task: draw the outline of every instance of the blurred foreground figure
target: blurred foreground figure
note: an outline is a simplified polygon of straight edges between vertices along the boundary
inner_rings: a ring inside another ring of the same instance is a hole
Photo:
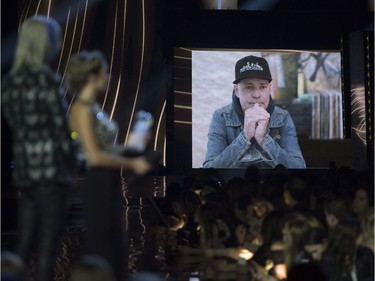
[[[83,256],[80,260],[75,266],[72,272],[72,275],[70,281],[115,281],[112,270],[110,266],[107,261],[97,256]]]
[[[83,159],[87,162],[84,174],[84,179],[81,186],[86,226],[87,226],[85,246],[85,254],[98,256],[105,259],[111,265],[118,280],[122,279],[125,266],[124,259],[125,247],[122,220],[122,208],[120,182],[120,171],[121,167],[128,171],[132,170],[135,174],[142,175],[149,171],[153,167],[144,156],[128,158],[122,156],[124,153],[123,149],[115,145],[118,129],[117,123],[110,119],[107,113],[103,111],[97,100],[99,96],[106,88],[108,80],[107,62],[103,54],[98,51],[83,51],[69,59],[66,77],[66,82],[70,91],[76,93],[76,98],[71,108],[70,115],[70,122],[72,133],[78,141]]]
[[[30,18],[24,22],[20,31],[13,64],[11,71],[2,81],[2,110],[12,132],[13,146],[13,158],[15,165],[12,176],[14,186],[21,189],[21,197],[19,207],[19,216],[18,237],[16,252],[26,263],[32,251],[32,246],[36,246],[36,281],[48,281],[53,280],[53,266],[55,262],[56,247],[64,216],[67,195],[72,178],[72,169],[75,165],[73,148],[66,119],[66,111],[62,96],[63,91],[60,87],[61,78],[47,66],[54,59],[60,48],[60,26],[54,19],[40,16]]]

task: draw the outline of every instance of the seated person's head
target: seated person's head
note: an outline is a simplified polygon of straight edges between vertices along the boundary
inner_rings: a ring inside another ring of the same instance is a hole
[[[324,206],[325,217],[326,223],[329,228],[336,226],[338,222],[344,218],[349,215],[349,210],[348,205],[346,201],[342,199],[334,199],[326,202]]]
[[[240,223],[244,224],[248,223],[247,222],[246,218],[248,217],[250,212],[251,212],[252,202],[251,198],[249,196],[245,196],[240,198],[233,202],[232,207],[235,217]]]
[[[264,218],[268,213],[274,209],[273,205],[270,202],[267,198],[265,193],[265,189],[263,185],[262,184],[258,184],[256,185],[252,185],[251,188],[252,192],[251,193],[251,197],[252,201],[251,210],[249,214],[250,216],[247,217],[248,223],[251,224],[251,220],[255,218]]]
[[[303,203],[305,201],[308,194],[308,189],[305,180],[301,177],[294,176],[287,181],[285,185],[284,192],[284,200],[286,205],[290,207],[291,207],[299,203]]]
[[[261,178],[260,171],[259,167],[254,164],[252,164],[248,166],[245,171],[245,178],[249,183],[258,184],[261,182]]]
[[[202,247],[225,247],[226,244],[229,243],[233,246],[234,239],[234,235],[231,218],[230,214],[228,214],[228,210],[222,207],[222,205],[216,202],[210,201],[200,207],[199,215],[199,224],[201,232],[200,234],[201,244]]]
[[[284,221],[284,225],[282,231],[283,235],[283,239],[285,247],[285,259],[288,269],[293,265],[298,263],[303,262],[305,250],[304,248],[303,239],[311,228],[317,227],[321,227],[320,223],[314,216],[299,212],[290,213],[285,217]]]
[[[365,216],[370,208],[373,207],[374,200],[373,197],[373,191],[370,191],[370,187],[369,189],[368,186],[364,185],[357,188],[354,194],[352,205],[352,210],[357,216],[361,217]]]
[[[336,226],[329,230],[328,234],[327,253],[333,253],[338,263],[337,269],[339,274],[350,274],[351,269],[355,267],[358,246],[361,244],[362,237],[360,221],[356,217],[352,216],[353,217],[347,217],[339,222]]]
[[[294,247],[298,244],[302,244],[300,242],[302,238],[307,232],[310,228],[311,227],[308,219],[304,214],[300,213],[292,213],[285,216],[282,230],[283,238],[286,247]]]
[[[188,214],[196,212],[199,208],[201,204],[200,198],[199,197],[195,192],[191,191],[185,191],[182,196],[185,210],[187,213]]]
[[[172,208],[175,214],[180,217],[184,215],[188,216],[189,214],[193,213],[199,209],[201,203],[200,198],[195,192],[191,191],[185,191],[180,194],[174,198],[172,198],[171,202]]]

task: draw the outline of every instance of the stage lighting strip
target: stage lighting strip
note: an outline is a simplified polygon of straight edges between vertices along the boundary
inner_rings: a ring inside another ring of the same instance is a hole
[[[75,36],[77,28],[78,17],[79,13],[79,2],[78,4],[78,8],[76,12],[76,17],[75,19],[73,31],[72,38],[70,45],[68,56],[66,59],[66,61],[69,61],[73,50],[73,43]],[[67,66],[66,64],[65,67],[62,78],[63,81],[64,79],[66,74]],[[65,49],[65,46],[63,46],[63,49]]]
[[[112,62],[114,61],[114,57],[116,41],[118,14],[118,1],[116,1],[115,19],[114,24],[113,36],[112,49],[112,59],[111,57]],[[121,85],[121,73],[120,71],[117,83],[117,89],[116,87],[115,97],[113,102],[111,111],[109,119],[112,120],[117,101],[120,87]],[[102,109],[103,111],[106,102],[109,88],[107,86],[105,97],[105,101],[103,102]],[[113,63],[111,66],[110,73],[112,73],[112,71]],[[122,70],[122,59],[120,64],[121,66],[120,70],[121,68]],[[110,79],[107,80],[110,81]]]
[[[154,150],[157,150],[157,144],[158,142],[161,125],[161,124],[165,110],[166,105],[166,101],[165,99],[161,110],[161,111],[159,115],[158,122],[156,128],[154,143]],[[166,138],[164,135],[163,146],[163,153],[162,164],[165,165],[166,165]]]
[[[59,74],[62,61],[64,51],[64,47],[66,42],[66,38],[68,30],[69,24],[70,13],[71,9],[69,7],[66,22],[65,29],[63,38],[62,47],[62,48],[60,52],[59,62],[58,64],[57,71]],[[63,80],[62,81],[63,83]],[[65,96],[64,97],[65,99]]]
[[[76,16],[74,24],[73,32],[72,36],[72,40],[70,42],[70,46],[68,56],[66,60],[68,62],[72,54],[73,48],[73,44],[77,28],[78,17],[79,13],[79,4],[78,2],[78,7],[76,11]],[[68,106],[67,115],[70,111],[70,109],[75,99],[76,95],[74,92],[73,97],[70,101],[69,108]],[[65,64],[62,81],[63,82],[65,77],[67,68],[67,64]],[[62,53],[65,49],[65,43],[62,47]],[[64,98],[65,98],[67,91],[66,89],[64,96]],[[70,13],[71,6],[69,9],[69,15]],[[81,37],[82,35],[83,29],[81,32]],[[77,50],[80,51],[80,49]],[[67,32],[67,29],[66,30]]]
[[[41,1],[42,0],[39,0],[36,10],[35,14],[36,16],[39,12]]]
[[[158,137],[161,125],[162,119],[164,112],[166,104],[166,101],[164,101],[161,111],[161,112],[159,116],[157,125],[156,130],[154,144],[154,150],[158,149],[157,148]]]
[[[156,129],[155,135],[156,135],[154,144],[154,148],[156,151],[157,146],[158,138],[161,126],[162,121],[165,111],[166,104],[166,100],[165,99],[161,110],[161,111],[159,115],[158,123]]]
[[[80,38],[78,48],[78,53],[79,51],[80,53],[83,36],[84,31],[86,22],[86,18],[88,9],[88,0],[86,0],[85,8],[84,10],[84,14],[82,22]],[[75,36],[75,35],[77,27],[78,18],[80,10],[80,2],[78,2],[77,10],[76,12],[76,16],[73,34],[72,37],[73,39]],[[74,40],[71,40],[71,44],[70,46],[68,58],[66,61],[69,61],[70,58],[72,53],[73,43]],[[70,110],[70,108],[75,99],[76,95],[76,93],[74,93],[73,97],[70,102],[69,108],[68,109],[68,113]],[[67,67],[67,65],[65,65],[64,74],[65,75]],[[69,12],[68,14],[70,15],[71,6],[70,8],[69,6]],[[69,20],[67,20],[66,25],[68,25]],[[64,45],[62,46],[65,46],[65,42]],[[67,28],[66,31],[67,33]]]
[[[28,17],[29,11],[31,4],[32,0],[30,0],[28,3],[28,5],[25,13],[24,14],[25,9],[22,9],[22,11],[19,24],[18,30],[19,32],[23,23],[26,19]]]
[[[111,53],[111,57],[109,69],[109,77],[112,77],[113,65],[114,61],[114,57],[116,41],[117,25],[118,13],[118,1],[116,1],[115,16],[113,27],[113,35]],[[105,92],[104,99],[102,105],[102,111],[104,110],[106,102],[107,102],[109,87],[111,80],[111,78],[109,78],[107,82],[107,86]],[[111,120],[112,118],[113,106],[112,108],[110,118]]]
[[[142,47],[141,58],[140,69],[138,79],[137,88],[134,103],[133,101],[133,106],[130,119],[129,124],[126,135],[125,142],[124,142],[126,146],[128,139],[134,116],[136,104],[137,103],[140,85],[143,69],[144,58],[145,46],[145,5],[144,0],[142,0],[141,4],[142,6]]]
[[[86,19],[88,7],[88,0],[86,0],[86,2],[84,12],[83,18],[82,22],[81,33],[80,39],[78,47],[78,51],[80,51],[82,43],[83,35],[85,29]]]

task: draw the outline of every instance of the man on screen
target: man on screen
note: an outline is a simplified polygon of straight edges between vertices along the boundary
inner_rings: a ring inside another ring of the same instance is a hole
[[[215,111],[212,118],[208,134],[207,153],[203,164],[203,168],[230,168],[245,167],[251,164],[255,164],[261,168],[273,168],[280,163],[287,168],[306,168],[305,163],[298,142],[295,127],[291,117],[287,111],[275,106],[270,94],[272,78],[267,61],[263,57],[248,56],[237,61],[235,68],[235,75],[234,88],[232,96],[232,103]]]

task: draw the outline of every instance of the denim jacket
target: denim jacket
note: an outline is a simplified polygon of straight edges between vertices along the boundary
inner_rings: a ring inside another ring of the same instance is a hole
[[[264,168],[264,167],[273,168],[279,164],[283,165],[287,168],[306,168],[305,162],[300,149],[294,124],[290,115],[287,111],[275,106],[274,110],[271,115],[267,134],[263,142],[259,145],[254,138],[251,142],[246,139],[243,131],[243,127],[233,107],[233,103],[214,112],[208,134],[208,139],[206,156],[203,165],[204,168],[235,168],[246,167],[251,164],[255,164],[259,167]]]

